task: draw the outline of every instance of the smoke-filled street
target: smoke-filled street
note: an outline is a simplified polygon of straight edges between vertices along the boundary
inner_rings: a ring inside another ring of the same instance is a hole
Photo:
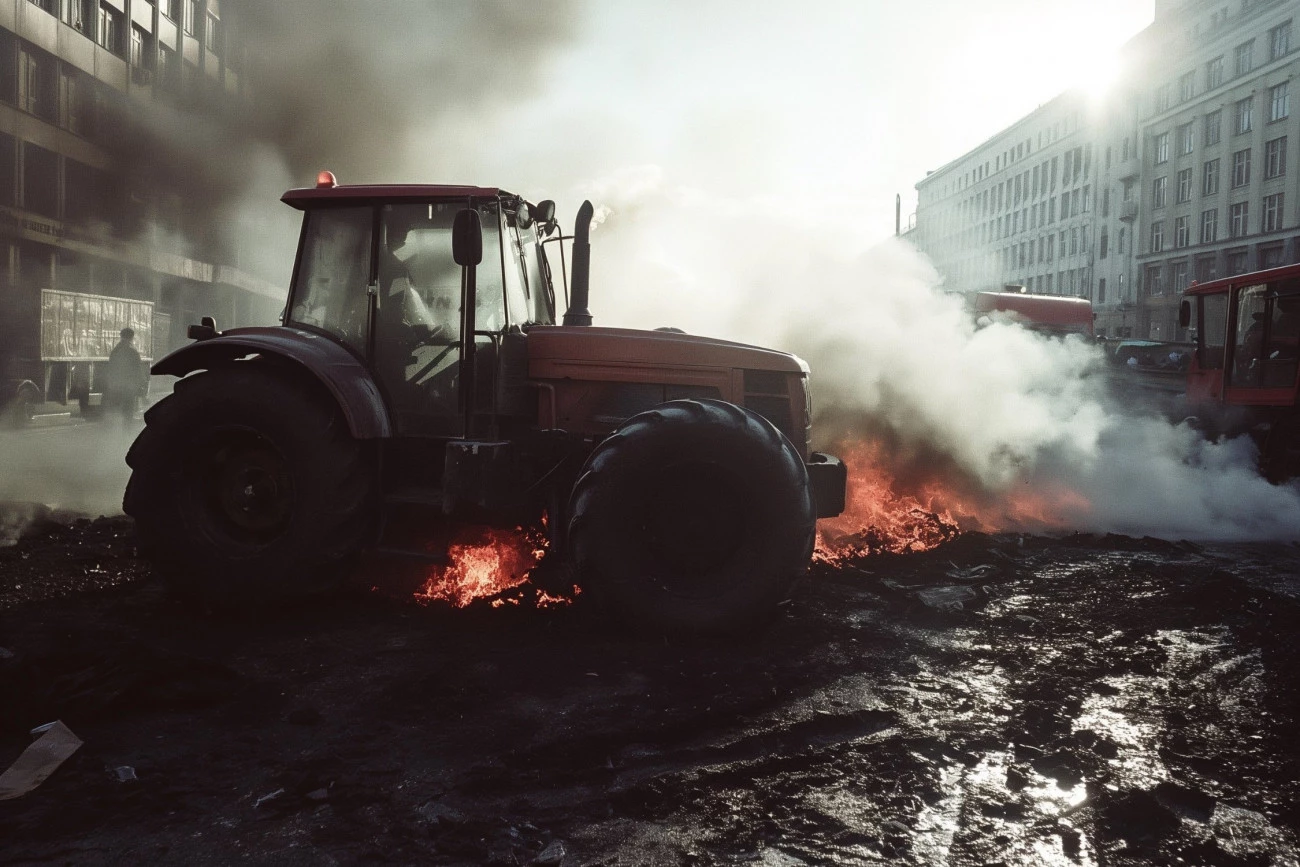
[[[37,519],[18,544],[0,549],[0,644],[13,654],[0,661],[4,750],[14,752],[31,726],[58,717],[86,744],[35,793],[0,805],[0,831],[8,863],[165,863],[722,864],[1289,864],[1297,859],[1296,649],[1300,550],[1292,545],[1207,546],[1118,537],[961,536],[926,553],[819,563],[772,625],[735,640],[686,642],[631,638],[582,604],[534,609],[527,584],[504,595],[519,605],[424,606],[358,584],[340,599],[294,611],[226,619],[194,615],[168,599],[135,556],[126,519],[75,520],[56,514]]]

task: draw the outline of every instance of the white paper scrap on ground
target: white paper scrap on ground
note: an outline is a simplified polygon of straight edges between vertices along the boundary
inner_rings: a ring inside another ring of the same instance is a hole
[[[42,735],[32,743],[0,777],[0,801],[17,798],[33,790],[45,780],[82,745],[82,741],[59,720],[34,729],[32,733]]]

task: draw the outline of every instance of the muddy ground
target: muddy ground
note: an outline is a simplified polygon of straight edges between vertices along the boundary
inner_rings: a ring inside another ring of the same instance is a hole
[[[28,727],[61,718],[86,744],[37,791],[0,805],[0,863],[348,864],[359,863],[634,865],[638,864],[1279,865],[1299,863],[1300,546],[1202,546],[1115,537],[1030,538],[965,535],[925,554],[868,557],[834,569],[820,564],[771,626],[739,640],[692,643],[631,636],[584,606],[424,607],[359,586],[338,598],[295,611],[230,621],[192,613],[170,600],[134,555],[129,519],[76,520],[55,514],[0,551],[0,644],[14,655],[0,660],[0,768],[29,744]],[[118,767],[130,767],[137,779],[119,782]]]

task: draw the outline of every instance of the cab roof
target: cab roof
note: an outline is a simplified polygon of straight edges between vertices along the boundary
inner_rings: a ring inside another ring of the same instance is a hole
[[[1221,278],[1203,283],[1193,283],[1183,294],[1191,296],[1227,291],[1230,287],[1256,284],[1300,277],[1300,264],[1297,264]]]
[[[383,201],[408,201],[494,199],[502,196],[514,198],[513,194],[496,187],[483,187],[468,185],[431,185],[412,184],[408,185],[340,185],[321,187],[290,189],[282,197],[282,201],[300,210],[324,204],[337,203],[353,203]]]

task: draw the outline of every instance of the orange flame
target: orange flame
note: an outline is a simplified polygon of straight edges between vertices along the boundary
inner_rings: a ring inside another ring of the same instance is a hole
[[[838,517],[819,521],[815,560],[833,564],[852,557],[878,553],[904,553],[928,550],[970,529],[986,532],[1065,529],[1070,525],[1069,516],[1088,512],[1090,505],[1084,496],[1059,484],[1046,483],[1018,487],[1001,494],[966,490],[948,480],[932,479],[904,487],[893,472],[887,450],[878,442],[862,440],[842,444],[839,451],[849,471],[845,512]]]
[[[449,564],[431,567],[424,585],[414,596],[420,601],[442,600],[464,608],[477,598],[494,596],[524,583],[545,552],[546,542],[543,534],[518,527],[511,531],[482,526],[467,525],[458,529],[447,547]]]

